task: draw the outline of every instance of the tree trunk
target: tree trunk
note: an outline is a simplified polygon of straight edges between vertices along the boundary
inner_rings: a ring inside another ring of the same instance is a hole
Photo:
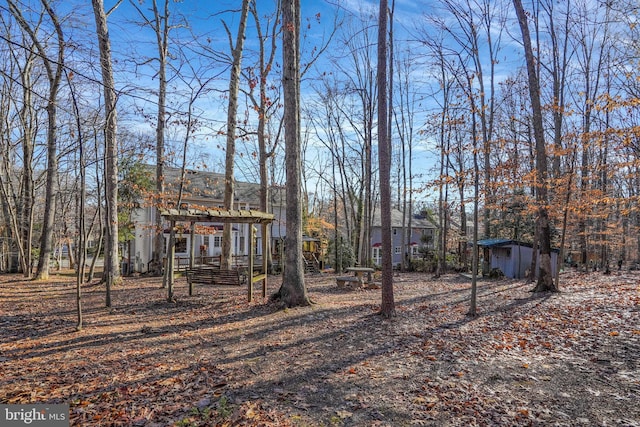
[[[391,159],[391,150],[387,125],[388,106],[387,77],[387,34],[388,4],[387,0],[380,0],[378,35],[378,52],[377,75],[378,97],[378,136],[379,150],[378,154],[380,183],[380,204],[382,236],[382,300],[380,313],[383,317],[388,318],[395,316],[395,305],[393,287],[393,271],[392,258],[393,254],[391,222],[391,185],[390,181]]]
[[[236,134],[239,84],[241,73],[241,66],[244,44],[246,23],[248,15],[250,0],[243,0],[239,26],[236,39],[235,46],[230,42],[232,50],[233,62],[231,68],[229,87],[229,96],[227,114],[227,129],[226,142],[224,208],[229,210],[233,209],[235,180],[234,175],[234,165],[236,148],[235,143]],[[221,268],[226,269],[231,269],[232,241],[232,223],[225,223],[223,229],[221,255]]]
[[[553,281],[551,265],[551,227],[549,218],[548,205],[547,159],[540,94],[539,77],[536,71],[536,59],[533,52],[526,14],[523,8],[521,0],[513,0],[523,40],[529,85],[529,90],[533,113],[532,120],[533,124],[536,152],[536,173],[537,187],[536,198],[538,205],[538,224],[540,249],[538,282],[533,292],[557,291]]]
[[[300,71],[299,56],[299,39],[300,29],[299,0],[283,0],[282,5],[283,47],[283,76],[284,106],[285,150],[286,185],[286,214],[285,265],[282,284],[275,297],[284,307],[302,306],[310,304],[304,280],[304,270],[302,246],[302,233],[301,170],[299,96]]]
[[[106,236],[104,268],[104,277],[106,285],[106,306],[111,308],[111,288],[119,283],[121,279],[118,252],[118,162],[117,125],[116,94],[112,67],[110,42],[107,23],[107,17],[104,10],[103,0],[92,0],[96,24],[96,28],[100,52],[100,57],[103,86],[103,94],[105,102],[105,168]]]
[[[267,90],[267,85],[268,77],[275,59],[276,47],[276,33],[278,26],[274,24],[272,27],[270,36],[271,40],[271,47],[267,60],[267,55],[265,43],[265,38],[262,32],[262,28],[256,6],[254,2],[254,7],[249,8],[254,18],[256,31],[258,36],[259,48],[259,101],[251,96],[254,106],[258,111],[258,120],[257,135],[259,150],[260,201],[260,210],[264,212],[271,212],[271,207],[269,202],[270,196],[269,188],[270,180],[268,166],[268,160],[273,157],[276,144],[278,138],[276,137],[272,148],[268,150],[268,136],[266,130],[266,126],[270,115],[269,112],[270,105]],[[271,272],[273,268],[270,233],[271,227],[266,227],[267,235],[261,237],[266,240],[267,248],[267,253],[263,254],[267,259],[267,271]]]
[[[34,117],[35,113],[32,98],[32,89],[31,73],[33,65],[33,59],[30,55],[21,74],[23,90],[23,107],[20,112],[21,121],[23,125],[23,164],[21,202],[18,208],[18,212],[19,234],[20,238],[18,244],[24,277],[31,278],[32,251],[31,253],[33,227],[33,209],[35,198],[35,189],[33,171],[34,143],[34,131],[33,127],[35,119]]]
[[[86,243],[87,239],[85,211],[86,203],[86,167],[84,145],[84,137],[82,123],[77,99],[73,84],[66,70],[65,72],[66,78],[69,83],[69,87],[73,105],[73,110],[76,121],[76,127],[78,147],[79,174],[80,178],[79,187],[79,194],[76,195],[76,202],[77,210],[76,221],[78,232],[77,241],[75,247],[69,244],[69,253],[70,255],[77,251],[78,263],[76,274],[76,308],[77,316],[76,331],[82,330],[83,326],[82,295],[82,287],[85,277],[85,267],[87,252],[87,247]]]

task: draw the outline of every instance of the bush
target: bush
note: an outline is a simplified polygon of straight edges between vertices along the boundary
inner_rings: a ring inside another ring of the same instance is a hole
[[[411,262],[411,270],[417,272],[431,272],[433,267],[432,262],[429,261],[424,259],[412,259]]]
[[[489,277],[492,278],[504,278],[505,276],[503,272],[498,268],[493,268],[489,273]]]

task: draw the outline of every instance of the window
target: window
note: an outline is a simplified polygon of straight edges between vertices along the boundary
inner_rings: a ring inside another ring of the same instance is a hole
[[[393,228],[393,235],[397,235],[397,229],[395,228]]]
[[[213,247],[215,248],[219,248],[221,247],[222,237],[220,236],[214,236],[214,240]]]
[[[175,251],[178,253],[186,253],[187,251],[187,238],[185,237],[176,237],[175,240]]]
[[[399,247],[395,247],[394,251],[396,255],[397,254],[400,254],[401,252],[401,248]]]
[[[207,247],[209,246],[210,242],[210,237],[208,235],[204,235],[206,236],[203,236],[203,245]]]

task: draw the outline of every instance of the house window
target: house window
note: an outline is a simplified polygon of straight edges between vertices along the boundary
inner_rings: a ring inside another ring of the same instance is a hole
[[[222,237],[220,236],[214,236],[214,240],[213,247],[215,248],[219,248],[221,247]]]
[[[175,251],[179,253],[186,253],[187,251],[187,239],[186,237],[183,237],[179,238],[175,238]]]
[[[397,229],[395,228],[393,228],[393,235],[397,235]]]
[[[394,251],[396,255],[397,254],[400,254],[401,252],[401,248],[399,247],[395,247]]]
[[[203,236],[203,245],[207,247],[209,246],[210,242],[210,237],[208,235],[204,235],[206,236]]]

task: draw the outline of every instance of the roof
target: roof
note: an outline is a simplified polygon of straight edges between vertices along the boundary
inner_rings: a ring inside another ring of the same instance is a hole
[[[491,247],[511,245],[516,245],[532,247],[532,245],[528,243],[520,242],[512,239],[491,238],[487,239],[478,240],[477,245],[483,247]]]
[[[477,244],[481,247],[485,247],[489,248],[493,247],[510,246],[521,246],[526,247],[533,248],[533,244],[512,239],[496,238],[491,238],[487,239],[478,240]],[[559,249],[555,248],[552,248],[552,252],[559,252]],[[472,244],[474,242],[469,242]]]
[[[221,205],[224,201],[225,181],[225,175],[220,173],[199,170],[187,169],[185,172],[185,184],[183,190],[183,200],[201,201],[208,206],[217,204]],[[260,184],[256,183],[244,182],[236,180],[234,186],[234,201],[244,204],[249,204],[253,206],[260,206]],[[164,166],[165,186],[165,191],[169,194],[177,194],[182,173],[181,168]],[[273,186],[269,188],[271,203],[276,205],[284,203],[283,195],[278,187]],[[155,179],[155,166],[147,165],[153,179]]]
[[[411,224],[412,228],[417,229],[435,229],[436,227],[432,222],[427,219],[423,217],[417,217],[414,215],[411,219]],[[403,226],[403,215],[401,211],[397,209],[391,209],[391,226],[398,228]],[[372,223],[372,227],[381,227],[381,212],[379,208],[375,208]],[[408,213],[405,218],[404,226],[408,226],[409,222],[410,215]]]
[[[190,208],[188,209],[161,209],[160,212],[165,219],[172,221],[214,222],[233,223],[257,223],[266,224],[271,222],[275,219],[273,214],[252,210],[225,210],[209,209],[207,210]]]

